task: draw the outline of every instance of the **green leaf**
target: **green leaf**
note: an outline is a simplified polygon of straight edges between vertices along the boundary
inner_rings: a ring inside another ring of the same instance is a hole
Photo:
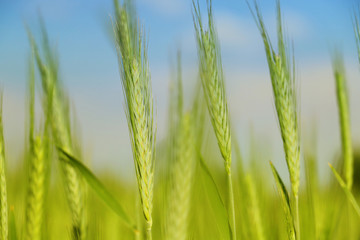
[[[79,172],[88,184],[95,192],[106,204],[109,207],[119,216],[128,227],[132,229],[135,233],[138,232],[136,225],[132,222],[124,210],[124,209],[120,204],[115,198],[105,187],[88,168],[84,165],[78,160],[60,148],[58,148],[61,153],[60,156],[60,160],[70,164]]]
[[[208,167],[200,154],[200,166],[201,174],[206,193],[213,210],[216,217],[216,224],[218,225],[219,231],[221,235],[221,239],[231,239],[231,227],[228,216],[228,213],[217,186],[215,181]]]
[[[354,208],[358,216],[360,217],[360,208],[354,196],[351,192],[347,185],[344,181],[339,174],[331,164],[329,162],[329,165],[335,176],[342,189],[343,189],[348,199]]]
[[[290,240],[296,239],[295,234],[295,226],[293,216],[292,214],[290,200],[288,192],[281,178],[271,161],[270,163],[271,168],[275,179],[278,191],[282,200],[284,210],[286,218],[286,220],[288,231],[288,236]]]

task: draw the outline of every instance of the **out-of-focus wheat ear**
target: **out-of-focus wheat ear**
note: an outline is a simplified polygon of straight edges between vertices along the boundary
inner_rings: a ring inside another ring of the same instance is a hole
[[[333,63],[333,68],[336,85],[336,89],[338,108],[340,124],[341,134],[342,154],[344,165],[344,174],[346,182],[347,187],[351,190],[353,182],[353,174],[354,162],[352,144],[351,136],[350,121],[349,104],[347,86],[344,64],[341,56],[338,52],[334,54]]]
[[[8,239],[8,212],[7,191],[6,177],[5,152],[5,148],[3,132],[3,113],[2,109],[3,103],[3,96],[1,91],[0,96],[0,229],[1,239]]]
[[[196,154],[193,126],[193,121],[190,113],[186,113],[181,120],[178,133],[178,136],[175,147],[175,158],[172,166],[171,175],[171,189],[169,199],[169,204],[167,224],[167,239],[182,240],[188,239],[189,214],[191,205],[191,194],[193,182],[193,178],[196,160]]]
[[[45,157],[41,139],[39,136],[34,140],[35,102],[35,70],[33,58],[30,58],[29,65],[29,80],[28,84],[29,90],[29,144],[30,154],[28,168],[28,177],[27,202],[25,215],[26,219],[25,235],[25,239],[41,239],[43,220],[43,215],[45,184]]]
[[[41,56],[39,49],[30,31],[28,31],[30,41],[41,77],[44,96],[43,100],[45,115],[50,117],[48,122],[51,126],[51,134],[53,137],[56,145],[62,147],[72,154],[73,152],[73,147],[70,130],[70,123],[68,109],[68,100],[59,80],[58,75],[58,64],[57,57],[50,45],[50,44],[43,21],[41,20],[42,39],[43,43],[42,47],[42,51],[44,55],[44,61]],[[73,239],[86,239],[86,222],[84,208],[84,202],[81,183],[78,175],[71,165],[62,162],[61,167],[64,173],[65,186],[67,193],[67,198],[71,212],[73,224],[72,229],[72,233]]]
[[[43,147],[43,143],[40,136],[37,136],[33,141],[31,145],[31,155],[29,167],[29,182],[27,196],[26,221],[26,228],[25,239],[34,240],[40,240],[42,235],[43,224],[44,206],[45,184],[46,175],[45,172],[46,165],[45,152]]]

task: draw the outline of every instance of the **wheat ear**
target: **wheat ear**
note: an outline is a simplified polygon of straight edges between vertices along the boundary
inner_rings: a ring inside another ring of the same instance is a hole
[[[226,95],[224,78],[222,70],[222,66],[219,46],[215,29],[212,10],[211,0],[208,3],[208,30],[204,30],[198,1],[196,5],[193,0],[193,13],[194,25],[196,33],[200,70],[202,84],[212,124],[222,156],[224,160],[225,169],[227,174],[228,198],[229,199],[228,206],[229,218],[232,228],[232,237],[236,240],[235,211],[231,172],[231,162],[232,158],[231,149],[231,142],[230,123]]]
[[[180,121],[180,125],[178,129],[178,134],[175,145],[175,160],[172,167],[172,182],[170,195],[168,212],[169,216],[167,223],[168,227],[167,231],[168,235],[167,239],[180,240],[184,240],[188,239],[188,230],[189,214],[191,202],[191,193],[193,182],[193,176],[196,160],[196,152],[192,126],[192,118],[190,113],[186,113]]]
[[[30,40],[41,77],[44,95],[44,111],[50,118],[50,123],[53,136],[55,140],[55,144],[70,154],[74,154],[71,136],[68,100],[61,86],[58,76],[58,63],[54,53],[51,48],[43,22],[42,23],[43,48],[45,57],[45,64],[41,57],[36,44],[30,32],[29,33]],[[63,162],[61,164],[65,177],[65,185],[67,193],[67,197],[71,212],[73,221],[72,234],[73,239],[80,240],[86,239],[86,221],[84,209],[84,204],[82,188],[79,175],[70,164]]]
[[[25,217],[26,215],[26,220],[25,239],[29,239],[40,240],[41,238],[43,223],[43,212],[45,192],[45,180],[46,176],[45,167],[46,169],[45,162],[44,146],[40,136],[39,136],[34,139],[35,103],[35,74],[33,57],[31,58],[29,72],[29,134],[30,150],[28,178],[27,203]]]
[[[114,29],[119,59],[122,83],[126,105],[126,112],[132,145],[135,168],[142,207],[146,223],[146,227],[147,239],[152,239],[152,222],[153,196],[154,174],[154,149],[155,133],[153,119],[153,103],[151,91],[151,86],[145,44],[139,29],[134,8],[132,1],[127,1],[120,7],[117,1],[115,0],[115,5],[116,21],[114,25]]]
[[[26,232],[25,239],[34,240],[41,240],[43,221],[43,210],[44,206],[45,184],[45,157],[44,152],[43,143],[40,137],[36,137],[33,142],[32,151],[30,162],[29,175],[29,185],[27,199],[26,222]]]
[[[267,58],[271,80],[276,110],[282,138],[286,161],[290,177],[296,220],[296,235],[298,240],[300,237],[299,211],[298,200],[298,195],[300,180],[300,154],[299,133],[296,94],[295,74],[294,59],[289,59],[288,48],[285,39],[282,26],[282,21],[280,5],[280,1],[277,1],[277,26],[278,48],[278,53],[275,52],[270,42],[264,23],[261,13],[256,2],[255,3],[255,13],[250,6],[250,8],[261,34],[263,41]]]

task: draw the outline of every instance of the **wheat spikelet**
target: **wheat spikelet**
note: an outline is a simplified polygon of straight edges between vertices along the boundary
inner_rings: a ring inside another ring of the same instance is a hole
[[[191,191],[193,183],[193,175],[195,167],[196,155],[195,143],[193,134],[194,132],[192,128],[192,117],[188,112],[180,121],[178,130],[178,134],[175,145],[175,157],[172,168],[172,176],[171,181],[172,181],[169,199],[168,219],[167,235],[168,233],[167,239],[180,240],[184,240],[188,239],[188,227],[191,196]]]
[[[74,154],[71,136],[68,100],[62,88],[58,78],[58,66],[57,61],[49,43],[45,28],[42,22],[43,47],[45,58],[45,63],[43,62],[36,44],[30,32],[29,33],[30,40],[41,77],[44,95],[43,107],[46,114],[50,119],[50,123],[53,137],[56,145],[70,154]],[[86,221],[84,213],[84,204],[82,188],[79,175],[69,163],[62,162],[61,166],[65,176],[65,185],[68,201],[72,216],[73,224],[72,231],[73,239],[80,239],[82,240],[86,238]]]
[[[126,105],[126,111],[132,146],[135,167],[142,208],[147,225],[146,227],[147,239],[151,239],[153,200],[153,188],[154,182],[153,167],[155,131],[154,132],[152,99],[149,73],[146,52],[142,37],[137,25],[136,15],[131,1],[126,1],[120,8],[116,0],[115,3],[116,22],[114,28],[118,52],[120,67],[122,83]]]
[[[5,148],[3,132],[3,127],[2,106],[2,95],[1,93],[0,100],[0,233],[1,239],[8,239],[8,212],[7,191],[6,176],[5,171]]]

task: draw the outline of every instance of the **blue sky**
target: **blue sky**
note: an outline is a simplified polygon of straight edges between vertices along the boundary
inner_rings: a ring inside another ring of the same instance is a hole
[[[61,0],[0,0],[0,83],[4,90],[4,105],[5,135],[10,153],[14,159],[22,157],[16,147],[23,142],[27,63],[29,52],[29,45],[24,26],[25,22],[37,36],[38,32],[38,14],[41,13],[46,23],[51,40],[56,44],[60,59],[61,75],[73,101],[87,154],[99,166],[110,166],[115,163],[120,169],[132,164],[126,121],[123,109],[123,100],[116,56],[110,35],[111,29],[112,0]],[[300,90],[303,136],[306,137],[310,125],[314,122],[319,126],[319,154],[323,162],[331,161],[331,155],[340,149],[334,86],[331,67],[331,51],[336,47],[343,50],[348,74],[354,136],[360,136],[360,109],[356,109],[356,103],[360,101],[360,79],[351,19],[351,12],[357,1],[332,0],[302,1],[281,0],[284,18],[288,34],[294,41]],[[282,164],[281,145],[272,102],[271,87],[261,40],[245,0],[213,0],[215,17],[219,36],[233,125],[246,155],[251,125],[256,136],[267,144],[275,163]],[[186,92],[189,96],[197,75],[197,61],[190,0],[139,0],[137,3],[139,16],[146,31],[149,43],[149,58],[158,120],[159,140],[164,135],[170,71],[169,59],[173,58],[177,48],[182,49]],[[258,0],[271,35],[274,39],[275,19],[275,1],[264,1]],[[356,142],[360,142],[358,137],[354,137]]]

